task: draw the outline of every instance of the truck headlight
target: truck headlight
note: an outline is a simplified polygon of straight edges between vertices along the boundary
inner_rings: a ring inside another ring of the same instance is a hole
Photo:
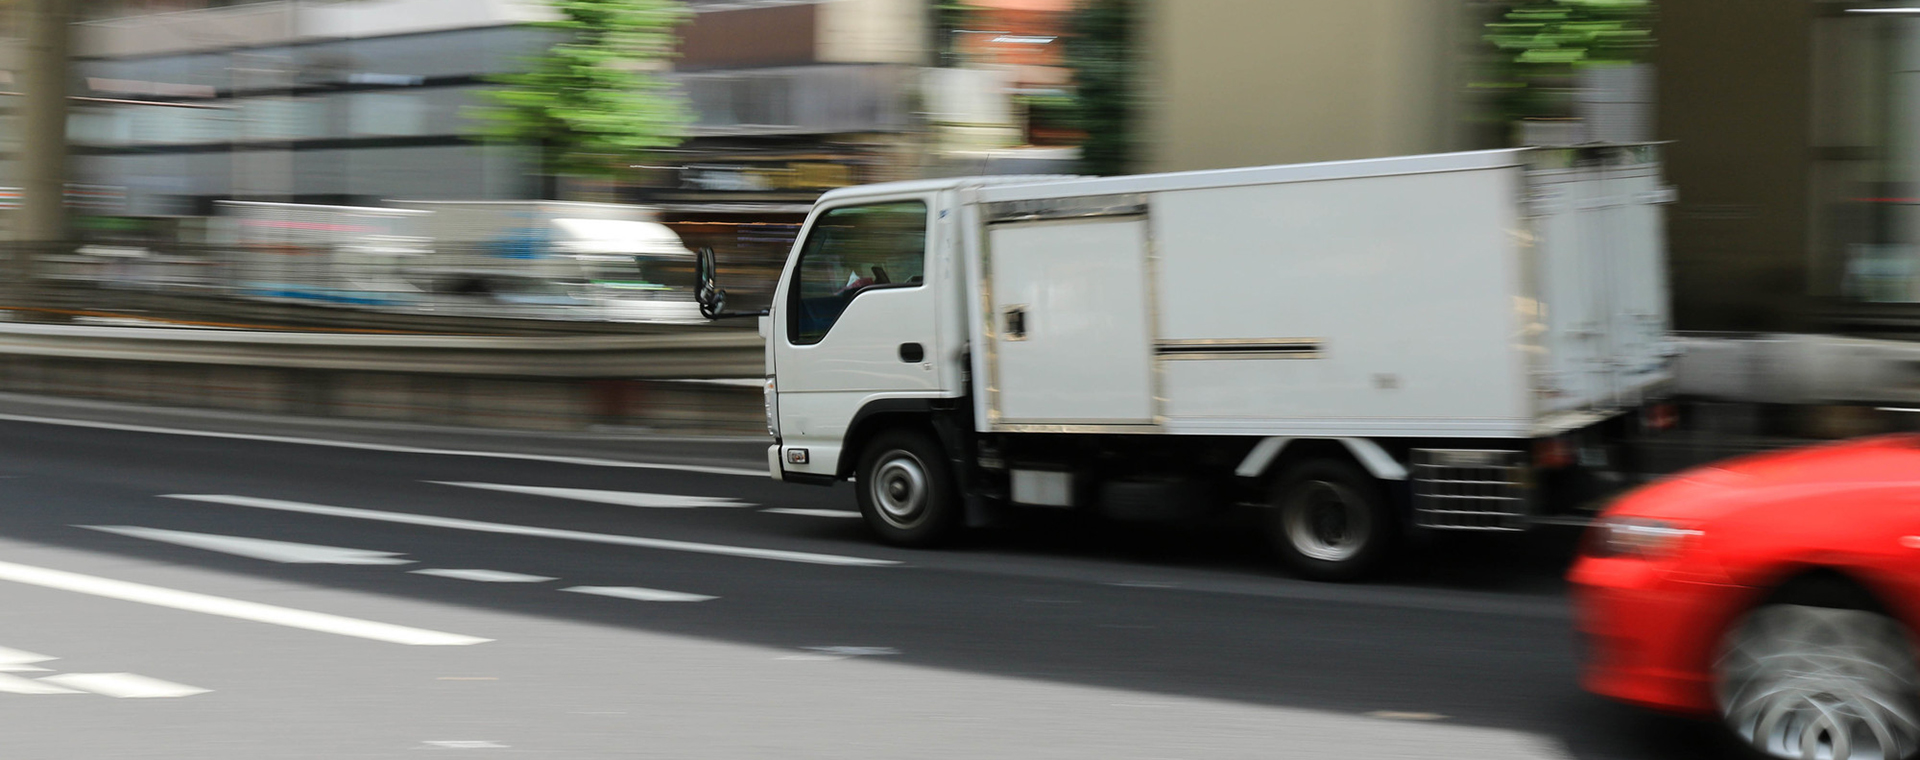
[[[1639,518],[1603,518],[1589,529],[1585,549],[1588,555],[1598,557],[1616,557],[1629,556],[1647,559],[1659,559],[1676,555],[1691,541],[1702,535],[1701,531],[1684,527],[1668,521]]]
[[[776,439],[779,435],[777,405],[777,389],[775,376],[767,376],[764,385],[764,405],[766,416],[767,432]]]

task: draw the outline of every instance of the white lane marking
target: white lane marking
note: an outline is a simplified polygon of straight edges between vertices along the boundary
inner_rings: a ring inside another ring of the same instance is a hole
[[[48,669],[32,665],[36,663],[50,661],[59,658],[40,654],[0,647],[0,672],[17,672],[44,671]]]
[[[775,659],[786,661],[837,661],[856,657],[893,656],[901,654],[898,649],[890,647],[848,646],[817,646],[805,648],[809,653],[803,654],[783,656]]]
[[[289,627],[409,645],[459,646],[483,643],[491,639],[442,632],[277,606],[0,561],[0,579],[26,584],[176,609]]]
[[[860,518],[861,514],[857,511],[824,509],[782,508],[769,508],[760,510],[764,513],[831,518]]]
[[[844,566],[888,566],[902,564],[896,561],[836,555],[743,547],[568,530],[342,507],[243,496],[198,494],[165,494],[160,497],[339,517],[463,530],[566,540],[761,559]]]
[[[745,507],[751,505],[733,498],[696,496],[559,487],[526,486],[473,482],[427,481],[434,484],[567,499],[632,507],[661,508]]]
[[[601,467],[645,469],[768,478],[767,470],[696,465],[622,461],[596,458],[469,450],[444,449],[272,435],[195,430],[129,424],[53,418],[28,415],[0,414],[0,421],[7,421],[132,432],[307,445],[396,453],[448,456],[465,456]]]
[[[719,597],[664,590],[623,586],[574,586],[562,590],[570,592],[652,602],[696,602],[712,600]]]
[[[510,583],[510,582],[527,583],[551,581],[557,579],[552,577],[483,569],[449,569],[431,568],[408,571],[412,573],[479,582]]]
[[[508,745],[493,741],[483,740],[429,740],[422,743],[436,749],[473,749],[496,748],[508,748]]]
[[[0,673],[0,693],[32,695],[59,694],[77,694],[82,692],[22,677]]]
[[[71,673],[45,677],[38,680],[65,687],[87,691],[115,698],[176,698],[206,693],[210,690],[129,673]]]
[[[415,561],[398,558],[399,553],[307,544],[274,540],[198,533],[133,526],[103,526],[75,525],[78,527],[275,562],[302,564],[379,565],[411,564]]]
[[[1383,711],[1364,713],[1368,717],[1392,720],[1411,721],[1436,721],[1446,719],[1445,715],[1428,712]]]

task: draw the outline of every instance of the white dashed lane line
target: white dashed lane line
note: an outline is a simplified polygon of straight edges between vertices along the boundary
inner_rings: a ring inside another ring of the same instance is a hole
[[[681,509],[700,508],[732,508],[753,506],[748,503],[728,497],[712,497],[559,487],[514,485],[473,482],[427,481],[433,484],[555,498],[641,508]]]
[[[210,690],[129,673],[74,673],[43,677],[39,680],[57,685],[117,698],[176,698],[206,693]]]
[[[263,509],[480,532],[515,535],[769,560],[843,566],[893,566],[901,564],[897,561],[847,556],[724,545],[624,535],[606,534],[424,515],[314,504],[243,496],[208,494],[170,494],[161,496],[167,498]]]
[[[501,583],[536,583],[557,580],[553,577],[484,569],[451,569],[431,568],[408,571],[417,574],[478,582]]]
[[[627,586],[576,586],[562,589],[569,592],[651,602],[697,602],[713,600],[719,597],[673,591]]]
[[[850,518],[857,519],[861,517],[860,513],[848,510],[789,508],[768,508],[760,510],[762,513],[829,518]]]

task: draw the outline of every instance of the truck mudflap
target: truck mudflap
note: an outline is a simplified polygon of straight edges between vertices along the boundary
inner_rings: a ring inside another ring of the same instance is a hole
[[[1424,528],[1446,530],[1516,532],[1528,528],[1530,509],[1528,465],[1523,451],[1463,449],[1412,449],[1410,476],[1415,524]]]

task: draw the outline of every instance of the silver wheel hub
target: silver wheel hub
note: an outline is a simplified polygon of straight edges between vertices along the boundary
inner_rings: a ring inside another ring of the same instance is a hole
[[[1286,540],[1304,556],[1321,561],[1338,562],[1350,560],[1357,556],[1371,538],[1372,526],[1371,516],[1363,499],[1349,487],[1331,481],[1315,480],[1302,483],[1284,505],[1282,519]]]
[[[1916,703],[1916,668],[1912,648],[1897,621],[1873,612],[1793,605],[1769,605],[1753,612],[1729,633],[1714,669],[1716,696],[1724,720],[1741,739],[1769,756],[1799,760],[1896,760],[1910,756],[1920,745],[1920,703]]]
[[[875,468],[871,482],[867,486],[879,514],[886,522],[896,527],[911,528],[925,518],[930,491],[927,473],[919,460],[908,452],[895,450],[887,453]]]

